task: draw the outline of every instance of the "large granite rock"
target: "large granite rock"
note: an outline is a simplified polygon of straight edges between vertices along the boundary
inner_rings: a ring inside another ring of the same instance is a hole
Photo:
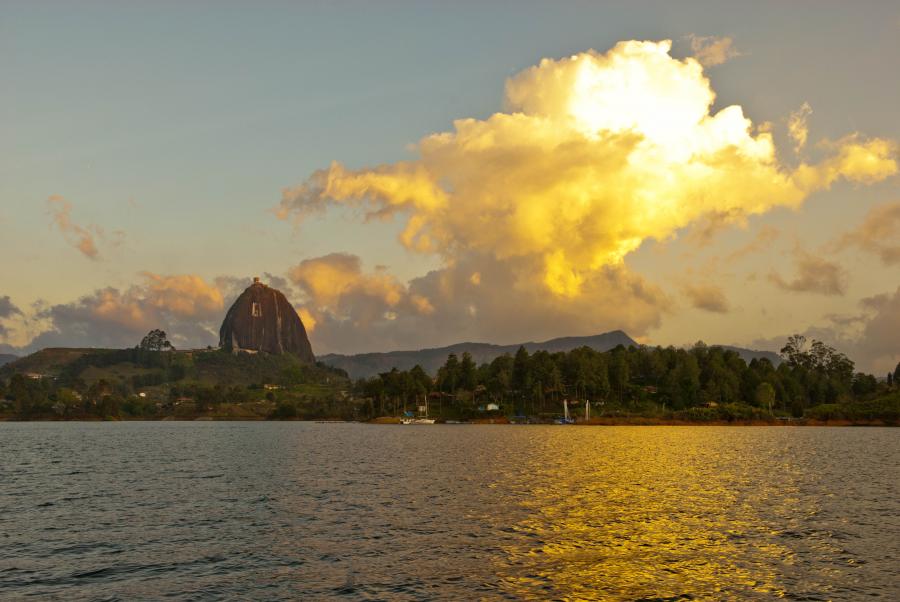
[[[258,278],[254,278],[254,283],[241,294],[228,311],[220,329],[220,346],[228,351],[264,352],[274,354],[291,353],[310,363],[314,364],[315,360],[307,334],[300,318],[294,308],[282,293],[261,283]]]

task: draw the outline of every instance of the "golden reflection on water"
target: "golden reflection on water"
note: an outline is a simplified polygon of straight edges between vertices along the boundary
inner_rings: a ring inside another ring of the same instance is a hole
[[[730,440],[736,430],[658,428],[651,438],[645,429],[633,439],[620,432],[615,447],[604,446],[603,429],[560,427],[558,435],[543,438],[544,448],[532,455],[519,471],[504,474],[494,486],[509,487],[508,479],[520,479],[524,489],[520,498],[528,516],[511,527],[515,536],[496,566],[503,591],[519,598],[590,599],[769,599],[786,595],[779,578],[789,571],[793,552],[778,541],[771,524],[787,524],[817,509],[799,507],[799,497],[791,495],[798,476],[774,449],[752,458],[742,457],[741,445]],[[554,440],[570,452],[563,457],[554,454]],[[558,437],[583,439],[576,448]]]

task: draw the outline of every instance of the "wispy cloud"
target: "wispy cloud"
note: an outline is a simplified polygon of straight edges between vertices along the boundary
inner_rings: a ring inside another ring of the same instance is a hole
[[[836,347],[857,362],[860,369],[878,374],[883,374],[894,369],[900,360],[900,346],[896,335],[900,330],[900,286],[896,290],[865,298],[859,301],[860,313],[855,315],[825,316],[825,323],[805,330],[803,334],[809,338],[816,338]],[[778,350],[787,338],[787,334],[781,336],[753,341],[751,345],[756,348]]]
[[[693,55],[701,64],[707,67],[719,65],[742,54],[735,47],[732,38],[725,36],[697,36],[690,33],[689,38]]]
[[[99,254],[95,238],[102,236],[102,229],[95,225],[83,227],[75,223],[71,218],[72,203],[58,195],[53,195],[48,198],[48,206],[54,223],[69,243],[90,259],[95,260],[99,258]]]
[[[804,102],[802,106],[796,111],[792,112],[788,120],[788,128],[789,134],[794,143],[794,150],[798,153],[803,149],[806,144],[808,136],[808,127],[807,122],[809,117],[812,113],[812,109],[808,102]]]
[[[711,284],[688,284],[683,287],[684,294],[695,308],[714,313],[727,313],[729,310],[729,302],[723,290],[718,286]]]
[[[848,284],[848,275],[846,270],[837,263],[798,249],[794,252],[795,275],[789,281],[773,270],[769,275],[769,280],[779,288],[786,291],[823,294],[824,295],[845,295]]]
[[[739,260],[747,256],[755,254],[770,248],[780,235],[780,231],[776,227],[769,225],[764,225],[757,233],[753,240],[730,253],[725,259],[730,262]]]
[[[837,242],[835,246],[839,249],[844,249],[850,246],[855,246],[865,251],[878,256],[885,265],[895,265],[900,264],[900,201],[896,201],[877,206],[871,209],[858,227],[843,235]]]

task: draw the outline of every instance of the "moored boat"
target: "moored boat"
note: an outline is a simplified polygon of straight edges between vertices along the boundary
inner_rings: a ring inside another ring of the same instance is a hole
[[[564,411],[564,415],[562,418],[558,418],[554,420],[554,424],[565,425],[571,425],[575,424],[575,420],[571,417],[569,412],[567,399],[564,399],[563,402]]]
[[[428,408],[427,395],[423,405],[418,406],[419,414],[418,418],[409,416],[401,418],[401,424],[406,425],[412,425],[435,424],[436,420],[428,417]]]

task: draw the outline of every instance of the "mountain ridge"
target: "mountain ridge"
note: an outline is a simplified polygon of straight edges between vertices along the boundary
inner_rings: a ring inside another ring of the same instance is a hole
[[[599,351],[608,351],[621,344],[626,347],[641,345],[620,329],[595,335],[559,337],[540,342],[529,342],[505,345],[489,343],[463,342],[440,347],[354,354],[325,354],[318,357],[320,361],[333,367],[345,370],[352,379],[367,378],[392,369],[408,370],[417,364],[433,375],[445,362],[450,352],[459,355],[468,350],[476,364],[488,362],[505,353],[514,354],[521,345],[530,353],[541,350],[552,353],[569,351],[585,345]],[[710,345],[735,351],[748,363],[755,358],[767,358],[776,366],[781,360],[777,353],[724,345]]]

